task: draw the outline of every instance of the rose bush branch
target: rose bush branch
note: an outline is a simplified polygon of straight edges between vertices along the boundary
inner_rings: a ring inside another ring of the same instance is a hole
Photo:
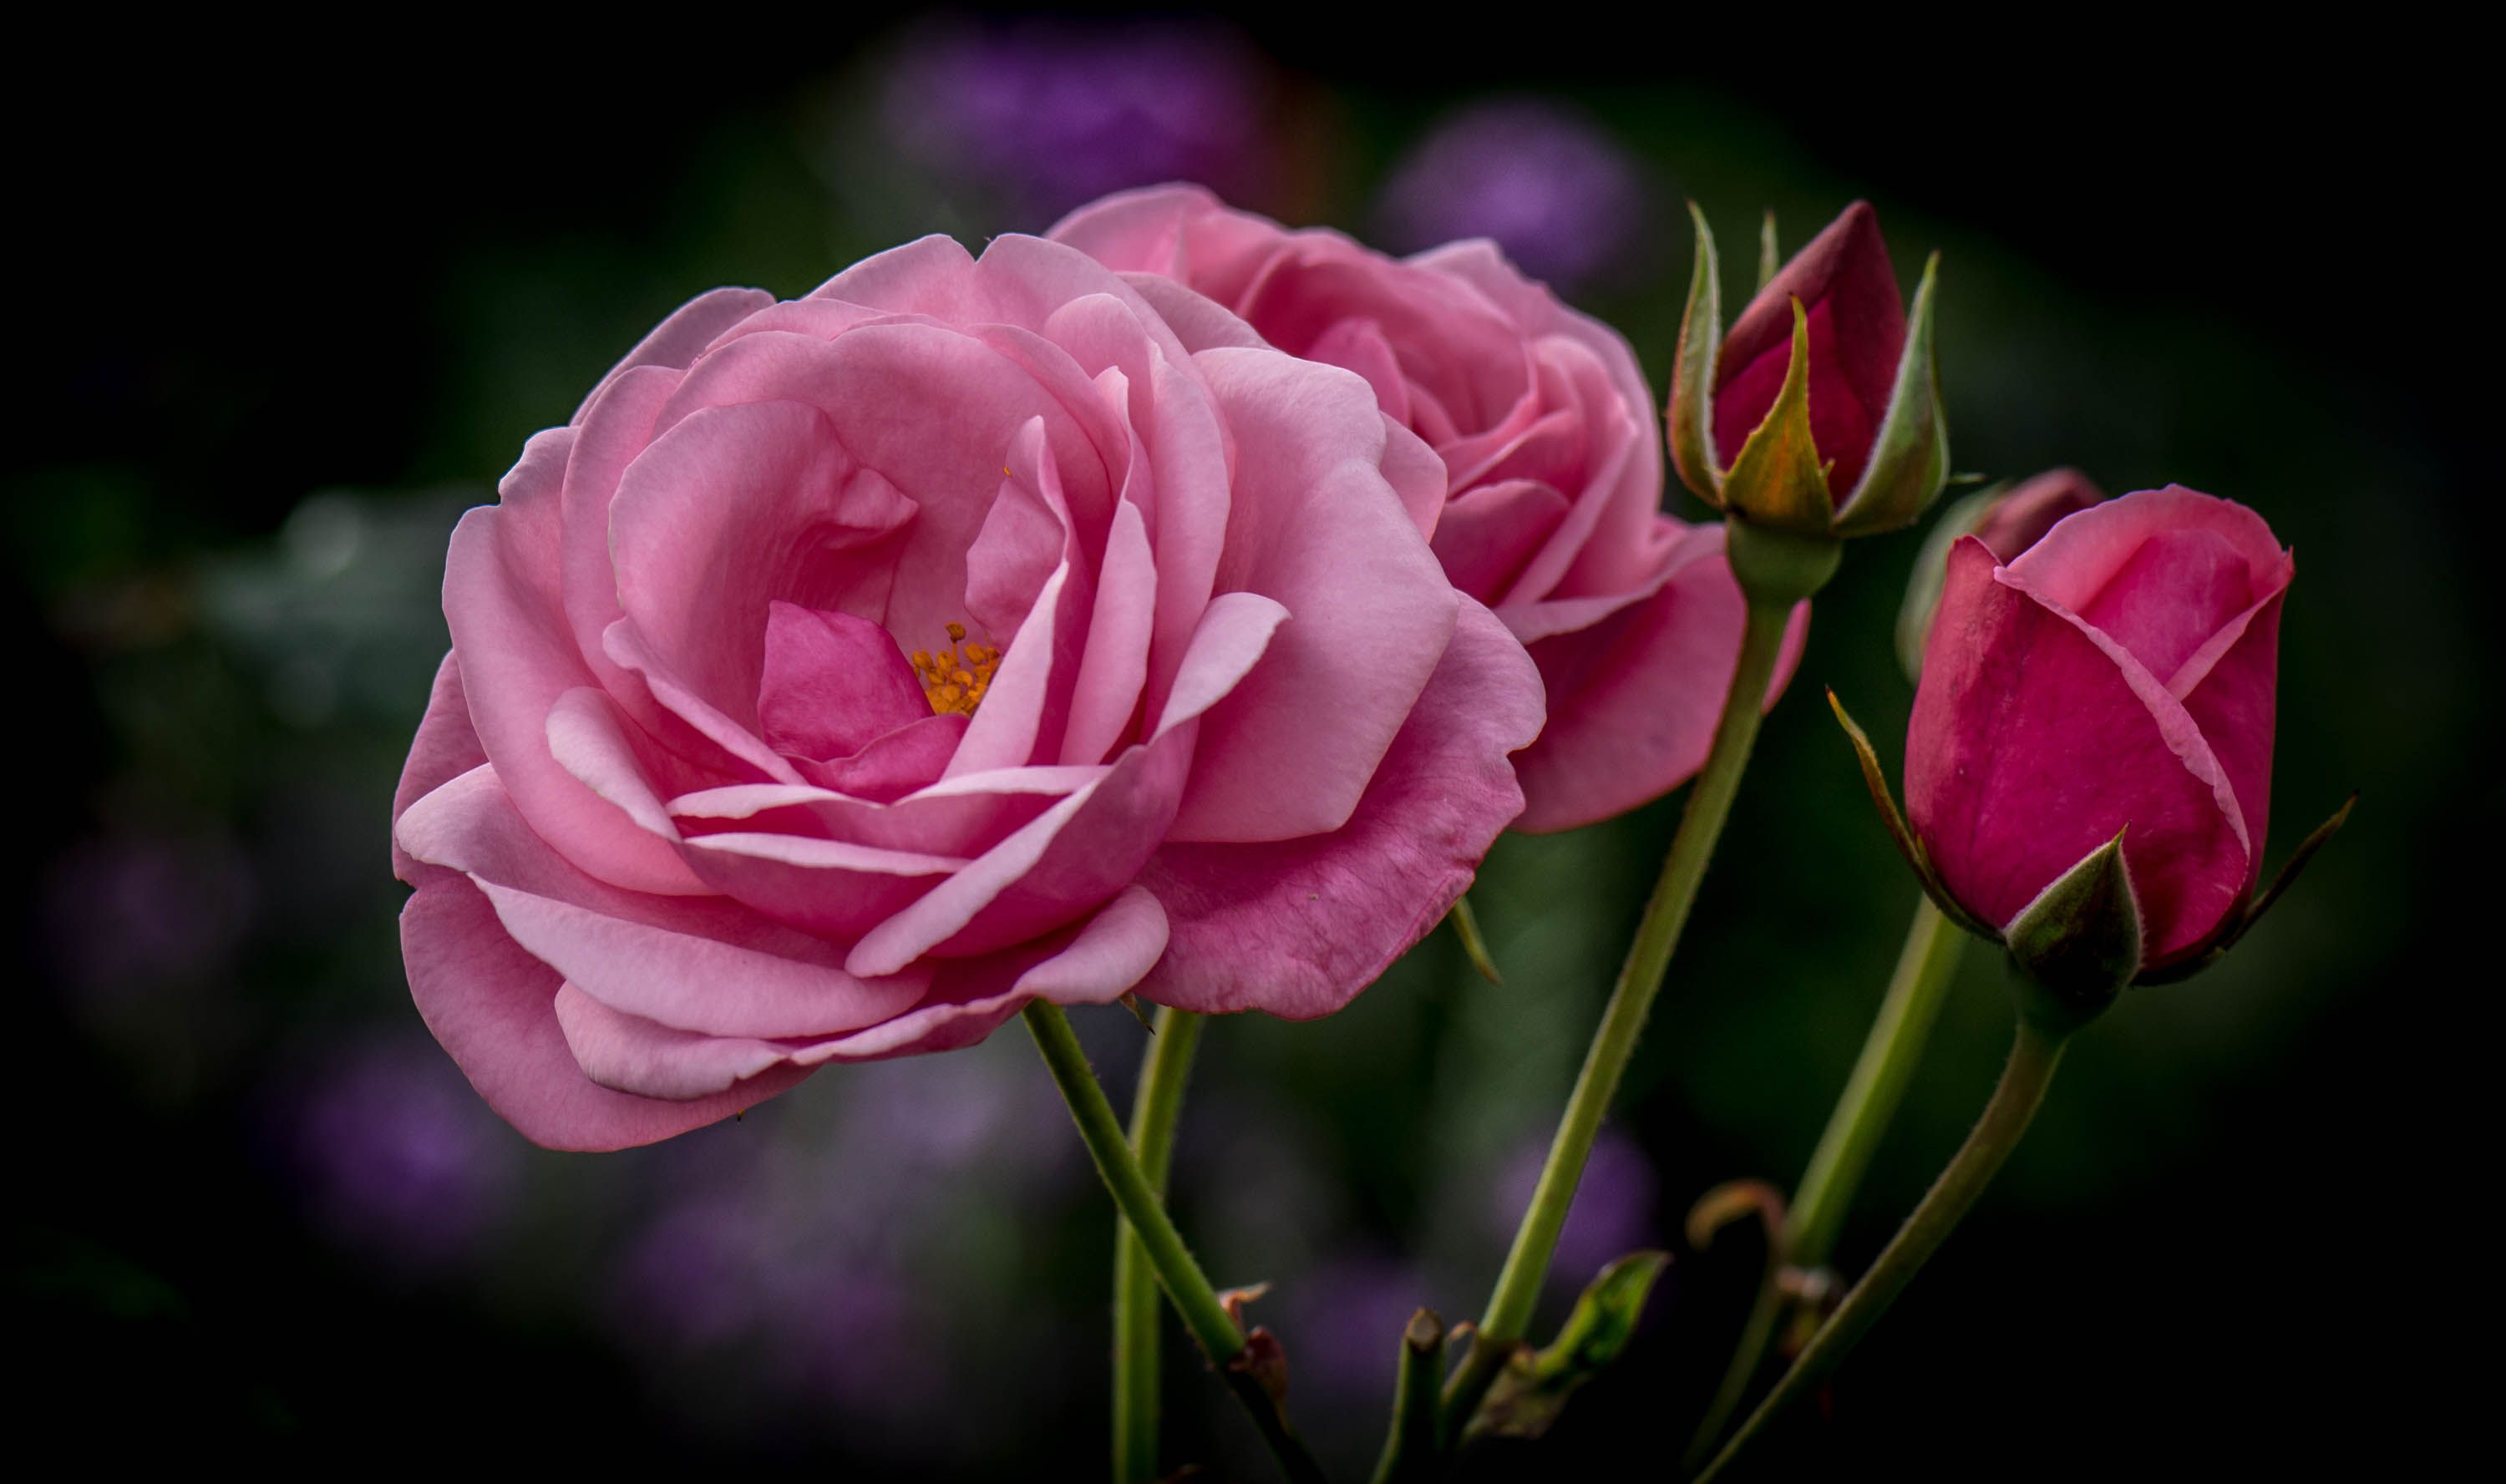
[[[2268,811],[2278,620],[2294,564],[2259,515],[2235,504],[2172,485],[2068,513],[2012,560],[1973,534],[1951,546],[1909,731],[1902,814],[1863,732],[1837,709],[1888,830],[1943,916],[2003,945],[2014,968],[2019,1024],[2011,1062],[1973,1134],[1893,1241],[1700,1478],[1716,1477],[1783,1409],[1816,1390],[1940,1246],[2010,1153],[2041,1100],[2068,1038],[2134,986],[2170,983],[2217,962],[2260,918],[2349,813],[2345,805],[2303,842],[2269,889],[2257,894]]]
[[[1309,1484],[1324,1478],[1312,1457],[1288,1427],[1278,1400],[1252,1371],[1247,1339],[1172,1223],[1092,1072],[1063,1010],[1049,1002],[1036,1000],[1021,1013],[1122,1217],[1138,1241],[1148,1265],[1194,1338],[1241,1401],[1288,1478]]]
[[[1791,1303],[1782,1281],[1785,1269],[1814,1270],[1824,1265],[1870,1158],[1894,1116],[1968,940],[1927,898],[1918,901],[1878,1016],[1774,1239],[1764,1281],[1719,1389],[1692,1438],[1687,1463],[1692,1468],[1706,1458],[1755,1380],[1765,1352]],[[1919,682],[1923,650],[1941,594],[1949,547],[1962,536],[1975,535],[2006,562],[2030,548],[2063,517],[2103,502],[2105,494],[2078,471],[2063,467],[2014,485],[1994,486],[1958,502],[1940,517],[1916,557],[1898,621],[1898,654],[1910,680]]]
[[[1687,1466],[1700,1464],[1755,1380],[1766,1350],[1791,1302],[1781,1281],[1783,1270],[1822,1267],[1871,1157],[1899,1106],[1961,958],[1966,936],[1925,899],[1919,901],[1878,1017],[1771,1247],[1766,1277],[1720,1387],[1691,1440]]]
[[[1872,208],[1857,202],[1764,283],[1726,336],[1721,326],[1719,268],[1710,228],[1693,205],[1697,249],[1667,413],[1673,462],[1694,492],[1727,512],[1726,553],[1745,600],[1746,621],[1737,663],[1707,755],[1508,1256],[1466,1358],[1446,1390],[1445,1438],[1455,1441],[1526,1327],[1582,1170],[1661,983],[1746,765],[1786,618],[1834,576],[1845,537],[1892,530],[1915,518],[1939,493],[1949,460],[1930,335],[1937,263],[1927,266],[1910,312],[1905,308]]]
[[[2009,1063],[1980,1121],[1921,1204],[1776,1386],[1696,1480],[1700,1484],[1718,1476],[1770,1421],[1799,1398],[1813,1392],[1888,1307],[1954,1227],[2011,1153],[2044,1097],[2061,1054],[2066,1033],[2048,1030],[2023,1015]]]
[[[1140,1239],[1127,1219],[1120,1221],[1116,1240],[1113,1403],[1114,1476],[1118,1484],[1135,1484],[1158,1477],[1161,1335],[1157,1275]],[[1134,1106],[1128,1141],[1152,1193],[1163,1199],[1184,1095],[1204,1017],[1163,1006],[1155,1013]]]
[[[1763,698],[1794,597],[1752,602],[1734,682],[1703,771],[1700,774],[1545,1161],[1533,1193],[1463,1361],[1446,1388],[1441,1431],[1446,1447],[1451,1447],[1515,1347],[1523,1339],[1567,1214],[1603,1117],[1622,1080],[1735,796],[1758,729]]]

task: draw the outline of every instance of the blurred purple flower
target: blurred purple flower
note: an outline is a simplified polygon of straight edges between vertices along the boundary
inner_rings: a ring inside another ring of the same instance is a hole
[[[54,959],[92,1010],[108,1013],[167,985],[202,983],[223,974],[247,927],[255,896],[251,867],[241,852],[225,840],[146,833],[101,835],[74,846],[53,866],[45,887],[45,919]]]
[[[1605,1129],[1594,1145],[1555,1251],[1549,1280],[1557,1287],[1579,1290],[1609,1261],[1654,1241],[1658,1181],[1647,1157],[1633,1140]],[[1546,1136],[1518,1149],[1490,1187],[1495,1198],[1488,1209],[1490,1232],[1502,1239],[1510,1238],[1530,1201],[1549,1149]]]
[[[1492,237],[1524,271],[1566,294],[1606,281],[1628,267],[1643,239],[1653,194],[1637,164],[1591,120],[1570,108],[1536,100],[1509,100],[1475,106],[1442,123],[1399,162],[1377,207],[1382,240],[1396,250],[1413,251],[1469,237]]]
[[[832,1240],[762,1190],[712,1190],[669,1203],[626,1245],[613,1273],[611,1319],[631,1354],[662,1369],[710,1364],[727,1351],[757,1359],[734,1362],[741,1374],[764,1378],[806,1414],[829,1402],[855,1418],[900,1420],[926,1415],[945,1394],[945,1349],[915,1298],[913,1280]]]
[[[432,1042],[422,1037],[395,1037],[339,1048],[323,1056],[282,1104],[283,1145],[313,1223],[345,1244],[417,1270],[449,1264],[476,1253],[510,1209],[522,1153],[519,1141],[484,1107]]]
[[[615,1317],[632,1337],[679,1352],[705,1352],[739,1339],[758,1324],[760,1316],[754,1273],[759,1263],[760,1229],[748,1202],[734,1194],[710,1192],[668,1204],[629,1242],[618,1262],[614,1281]]]
[[[1105,192],[1172,180],[1196,180],[1233,197],[1257,190],[1269,168],[1272,80],[1261,56],[1230,29],[1206,22],[1166,20],[1086,25],[1053,21],[946,23],[909,34],[887,70],[880,131],[891,146],[915,162],[1023,212],[1035,227]]]
[[[1408,1264],[1377,1255],[1337,1258],[1289,1284],[1282,1294],[1267,1301],[1278,1305],[1283,1318],[1269,1319],[1258,1301],[1248,1311],[1251,1323],[1270,1323],[1282,1334],[1293,1385],[1318,1404],[1373,1410],[1390,1394],[1397,1367],[1397,1355],[1404,1326],[1419,1307],[1430,1307],[1425,1278]]]

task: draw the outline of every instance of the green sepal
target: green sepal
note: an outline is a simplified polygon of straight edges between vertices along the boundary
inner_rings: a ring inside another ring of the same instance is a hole
[[[2231,946],[2255,926],[2295,882],[2316,852],[2342,830],[2360,796],[2354,791],[2335,812],[2302,841],[2266,889],[2256,897],[2238,920],[2236,930],[2223,946]]]
[[[1942,913],[1964,931],[1989,941],[2000,941],[2000,933],[1969,912],[1951,897],[1929,861],[1928,854],[1906,822],[1866,733],[1846,712],[1831,687],[1826,691],[1830,705],[1855,754],[1868,791],[1889,833],[1927,896]]]
[[[1763,291],[1780,269],[1780,258],[1775,212],[1771,208],[1764,213],[1760,230],[1756,290]]]
[[[1936,252],[1927,262],[1910,312],[1908,335],[1890,400],[1861,481],[1848,496],[1836,525],[1840,535],[1862,536],[1896,530],[1914,522],[1936,499],[1949,476],[1950,450],[1938,386],[1933,328],[1933,311],[1939,256]]]
[[[1625,1255],[1606,1266],[1584,1290],[1552,1345],[1536,1352],[1525,1346],[1519,1348],[1493,1382],[1464,1435],[1540,1438],[1555,1423],[1573,1393],[1621,1355],[1632,1337],[1652,1288],[1672,1259],[1667,1252],[1644,1251]]]
[[[2049,1029],[2067,1032],[2101,1013],[2139,973],[2143,950],[2142,923],[2123,850],[2125,830],[2056,879],[2011,921],[2004,937],[2011,956],[2035,993],[2023,997],[2023,1011]]]
[[[1805,535],[1830,536],[1835,527],[1835,507],[1813,439],[1808,412],[1809,349],[1806,311],[1795,298],[1790,359],[1786,375],[1766,416],[1748,438],[1723,478],[1722,493],[1724,506],[1753,523]]]
[[[2182,981],[2212,966],[2248,933],[2287,891],[2316,852],[2343,828],[2359,797],[2354,792],[2332,816],[2317,827],[2295,850],[2267,888],[2249,901],[2241,912],[2231,916],[2209,945],[2175,964],[2142,975],[2133,982],[2142,985],[2158,985]]]
[[[1710,425],[1712,389],[1722,336],[1719,302],[1719,271],[1713,237],[1701,211],[1693,200],[1687,204],[1696,233],[1695,263],[1676,350],[1672,393],[1667,412],[1668,442],[1674,467],[1692,492],[1719,509],[1723,504],[1720,477],[1712,447]]]
[[[1726,556],[1736,579],[1749,602],[1786,607],[1815,595],[1834,576],[1842,562],[1844,544],[1824,534],[1806,534],[1756,524],[1734,514],[1726,517]]]
[[[1927,533],[1911,571],[1895,632],[1896,654],[1909,681],[1918,684],[1932,618],[1945,585],[1948,553],[1957,539],[1976,530],[2009,488],[2009,481],[1999,481],[1981,491],[1966,495],[1948,508]]]

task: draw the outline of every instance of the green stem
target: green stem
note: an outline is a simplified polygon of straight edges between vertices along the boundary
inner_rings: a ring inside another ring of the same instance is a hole
[[[1439,1398],[1438,1387],[1444,1367],[1445,1332],[1439,1316],[1422,1308],[1415,1313],[1403,1332],[1391,1426],[1373,1479],[1374,1484],[1408,1484],[1432,1474],[1438,1456]]]
[[[1113,1471],[1116,1484],[1143,1484],[1158,1477],[1161,1335],[1157,1274],[1139,1238],[1127,1220],[1119,1223],[1114,1280]],[[1181,1106],[1203,1019],[1198,1014],[1162,1006],[1157,1011],[1135,1099],[1128,1142],[1152,1193],[1164,1197]]]
[[[2044,1097],[2061,1056],[2068,1033],[2044,1027],[2023,1013],[2019,1019],[2013,1049],[2000,1080],[1969,1137],[1903,1226],[1789,1369],[1695,1481],[1700,1484],[1718,1477],[1772,1420],[1801,1398],[1813,1393],[1874,1325],[1958,1223],[2016,1147]]]
[[[1184,1243],[1140,1166],[1061,1008],[1048,1001],[1034,1000],[1021,1013],[1119,1211],[1139,1239],[1146,1260],[1191,1333],[1246,1408],[1288,1477],[1302,1484],[1321,1484],[1323,1476],[1311,1456],[1288,1430],[1276,1404],[1239,1360],[1247,1350],[1244,1336]]]
[[[1620,1085],[1735,796],[1752,747],[1793,600],[1750,600],[1735,674],[1706,761],[1695,782],[1674,838],[1567,1105],[1534,1191],[1463,1362],[1445,1390],[1441,1441],[1450,1449],[1528,1325],[1578,1183],[1605,1113]]]
[[[1871,1032],[1799,1187],[1786,1220],[1787,1259],[1802,1267],[1824,1265],[1870,1159],[1902,1102],[1960,962],[1967,937],[1926,898],[1918,898],[1903,949]]]
[[[1756,1378],[1768,1344],[1789,1306],[1779,1277],[1784,1266],[1808,1269],[1824,1264],[1872,1154],[1902,1102],[1904,1091],[1920,1057],[1962,955],[1965,936],[1927,900],[1919,897],[1903,947],[1878,1015],[1789,1209],[1783,1229],[1771,1246],[1767,1270],[1754,1306],[1717,1394],[1691,1439],[1685,1466],[1693,1469],[1704,1461]]]

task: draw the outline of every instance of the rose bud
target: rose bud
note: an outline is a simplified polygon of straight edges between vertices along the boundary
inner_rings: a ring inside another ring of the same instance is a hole
[[[1726,336],[1720,329],[1718,266],[1710,230],[1693,204],[1698,255],[1681,332],[1668,417],[1671,453],[1684,481],[1700,497],[1753,524],[1813,539],[1895,530],[1915,520],[1938,494],[1948,473],[1948,448],[1934,368],[1931,324],[1937,255],[1927,265],[1910,312],[1904,308],[1873,207],[1857,201],[1765,283]]]
[[[1905,817],[1898,817],[1865,738],[1846,723],[1892,832],[1943,910],[1979,935],[2004,941],[2023,970],[2072,1014],[2094,1014],[2125,984],[2177,978],[2212,961],[2251,926],[2346,813],[2346,806],[2303,845],[2269,891],[2255,898],[2267,829],[2279,616],[2294,565],[2262,519],[2244,507],[2177,486],[2129,495],[2071,514],[2007,563],[1978,535],[1961,536],[1951,548],[1909,728]]]
[[[1663,512],[1664,475],[1649,388],[1627,340],[1525,277],[1488,241],[1466,241],[1395,260],[1328,230],[1295,230],[1229,207],[1199,187],[1171,186],[1115,194],[1070,215],[1051,232],[1121,271],[1160,303],[1180,284],[1224,305],[1249,332],[1293,354],[1357,371],[1373,388],[1385,417],[1420,436],[1439,457],[1443,491],[1422,515],[1448,577],[1462,592],[1487,605],[1527,647],[1548,688],[1549,723],[1538,741],[1515,759],[1528,805],[1517,827],[1534,832],[1573,828],[1620,813],[1673,790],[1701,766],[1738,660],[1745,605],[1725,554],[1722,526],[1692,526]],[[1808,616],[1797,612],[1767,697],[1771,705],[1790,676]]]
[[[1543,715],[1538,672],[1500,621],[1449,584],[1426,540],[1445,488],[1434,453],[1381,414],[1361,377],[1262,346],[1220,308],[1166,284],[1156,302],[1077,250],[1026,236],[996,237],[979,260],[936,235],[868,260],[796,302],[739,289],[701,296],[660,327],[596,388],[569,425],[534,436],[493,505],[469,512],[451,539],[444,590],[452,642],[395,799],[395,866],[416,889],[401,919],[411,987],[427,1023],[495,1110],[544,1145],[608,1148],[663,1138],[757,1104],[825,1064],[946,1049],[977,1042],[1034,999],[1318,1016],[1341,1007],[1443,916],[1522,800],[1508,755],[1533,739]]]
[[[1916,558],[1898,622],[1897,645],[1901,663],[1910,678],[1919,679],[1923,648],[1943,584],[1949,548],[1960,537],[1972,534],[1985,543],[1998,560],[2006,564],[2030,548],[2063,517],[2102,502],[2107,497],[2083,473],[2062,467],[2015,484],[1999,484],[1968,496],[1952,505],[1934,525]]]

